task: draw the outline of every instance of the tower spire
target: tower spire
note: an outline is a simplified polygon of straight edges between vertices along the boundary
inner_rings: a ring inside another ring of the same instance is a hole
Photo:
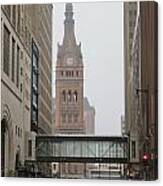
[[[66,3],[65,12],[64,30],[63,46],[64,45],[75,45],[76,43],[76,41],[74,31],[74,25],[73,12],[73,8],[72,3]]]

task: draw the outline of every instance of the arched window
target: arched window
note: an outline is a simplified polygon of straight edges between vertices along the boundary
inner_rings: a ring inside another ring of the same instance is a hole
[[[62,98],[63,102],[66,102],[66,93],[64,89],[62,92]]]
[[[64,71],[61,71],[61,76],[64,76]]]
[[[71,102],[72,101],[72,97],[71,90],[69,90],[68,93],[68,101]]]
[[[78,94],[76,90],[73,95],[73,99],[76,103],[78,99]]]

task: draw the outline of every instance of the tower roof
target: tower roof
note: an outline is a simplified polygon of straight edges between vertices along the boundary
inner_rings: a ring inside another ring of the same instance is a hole
[[[73,12],[73,8],[72,3],[66,3],[65,10],[65,15],[64,28],[64,32],[63,45],[76,45],[76,41],[74,31],[74,25]]]
[[[72,3],[66,3],[66,12],[72,12],[73,10],[73,8]]]
[[[77,63],[75,64],[79,64],[82,65],[82,58],[81,47],[81,43],[77,44],[76,41],[75,33],[74,28],[73,10],[73,6],[72,3],[66,3],[65,7],[65,11],[64,30],[64,34],[62,46],[58,44],[58,52],[57,56],[58,58],[57,63],[58,65],[62,63],[65,56],[70,55],[76,58],[75,62],[76,61]]]

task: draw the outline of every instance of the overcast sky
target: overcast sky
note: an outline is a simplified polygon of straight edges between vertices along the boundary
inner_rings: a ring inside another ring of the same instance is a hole
[[[97,2],[93,3],[73,3],[73,7],[75,24],[75,33],[78,44],[81,41],[82,50],[84,66],[84,73],[85,77],[84,86],[84,96],[88,97],[90,104],[94,106],[96,111],[95,124],[95,133],[98,135],[121,135],[121,116],[124,112],[124,108],[123,67],[123,60],[122,37],[123,36],[122,29],[122,2]],[[57,42],[62,43],[64,27],[63,23],[64,19],[65,5],[64,3],[55,3],[54,6],[54,16],[53,23],[54,27],[53,31],[54,39],[53,37],[54,50],[53,54],[54,68],[56,64],[57,46]],[[53,83],[54,93],[55,96],[55,84]]]

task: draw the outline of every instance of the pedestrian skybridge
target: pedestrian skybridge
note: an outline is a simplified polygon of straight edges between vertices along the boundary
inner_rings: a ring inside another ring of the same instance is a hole
[[[128,139],[127,137],[115,137],[99,136],[71,135],[64,135],[50,136],[38,135],[36,138],[36,160],[42,162],[72,162],[99,163],[127,163],[129,158]]]

